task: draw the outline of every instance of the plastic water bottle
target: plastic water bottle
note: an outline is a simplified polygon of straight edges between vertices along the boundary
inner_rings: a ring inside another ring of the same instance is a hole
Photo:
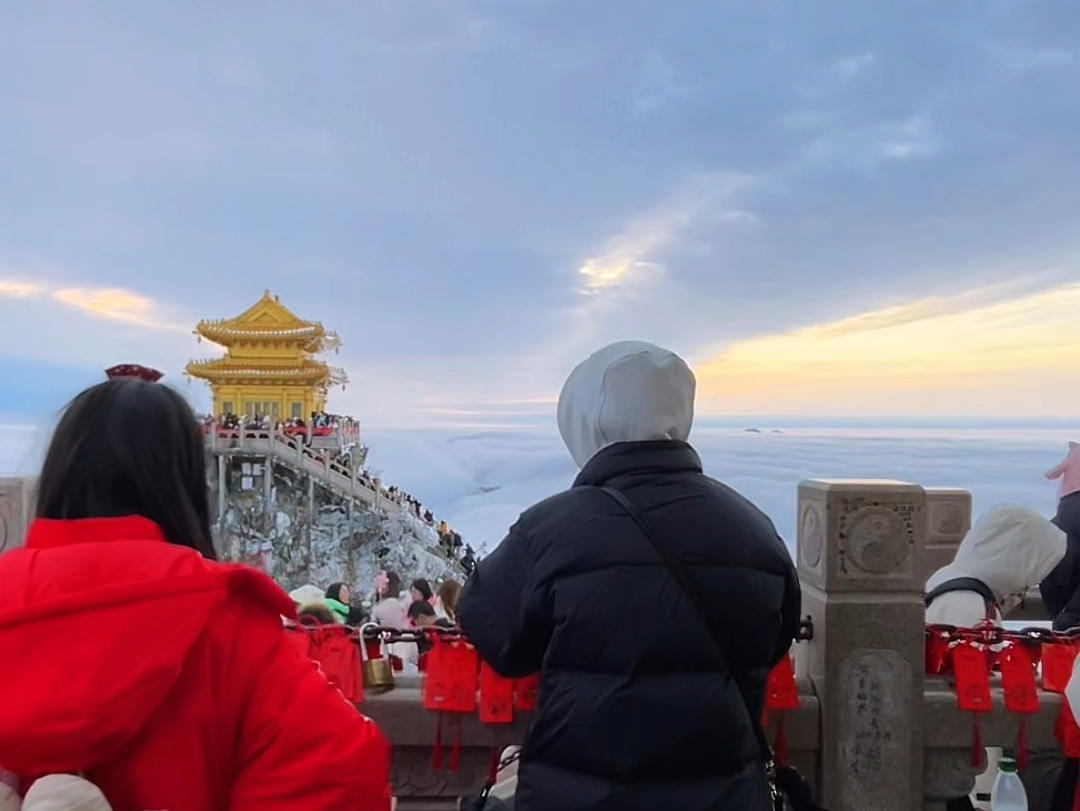
[[[998,773],[991,792],[991,811],[1028,811],[1028,802],[1024,788],[1017,772],[1017,765],[1015,760],[1011,758],[1001,758],[998,762]]]

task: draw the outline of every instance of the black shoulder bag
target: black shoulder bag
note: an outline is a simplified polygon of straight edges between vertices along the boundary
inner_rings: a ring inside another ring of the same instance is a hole
[[[793,770],[786,767],[779,769],[760,723],[753,715],[743,696],[744,705],[759,748],[762,763],[768,783],[773,811],[784,811],[785,795],[796,811],[812,811],[817,807],[813,805],[808,787],[803,779]],[[708,621],[700,595],[682,566],[658,540],[648,520],[621,491],[609,487],[598,488],[618,503],[635,522],[684,592],[705,628],[724,665],[733,676],[724,647]]]

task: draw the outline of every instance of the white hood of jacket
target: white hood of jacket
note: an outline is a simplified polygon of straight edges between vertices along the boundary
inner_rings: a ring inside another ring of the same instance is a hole
[[[325,591],[312,584],[308,584],[299,587],[290,592],[289,596],[293,601],[301,606],[316,605],[325,605]]]
[[[1048,520],[1034,511],[1023,507],[1005,504],[995,506],[982,515],[962,541],[952,563],[940,569],[929,578],[926,585],[927,592],[948,580],[964,577],[977,578],[989,587],[999,604],[1008,596],[1027,591],[1045,578],[1064,557],[1066,549],[1066,535]],[[949,603],[956,602],[953,592],[937,598],[928,609],[927,622],[969,626],[975,624],[981,616],[972,621],[968,617],[946,616]],[[977,596],[954,593],[957,598],[973,598],[980,607],[983,602]]]
[[[562,389],[557,412],[560,433],[571,455],[579,467],[583,467],[598,451],[615,443],[654,440],[687,440],[692,426],[696,383],[694,376],[685,362],[675,353],[645,342],[627,341],[612,344],[596,352],[574,369]]]

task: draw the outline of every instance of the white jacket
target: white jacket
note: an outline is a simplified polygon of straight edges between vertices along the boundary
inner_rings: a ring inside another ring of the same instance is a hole
[[[994,595],[996,603],[1008,612],[1025,592],[1043,580],[1065,556],[1067,535],[1035,511],[1022,507],[1004,504],[995,506],[983,514],[961,542],[953,562],[934,573],[926,582],[926,592],[947,581],[957,578],[975,578],[986,584]],[[944,593],[935,599],[927,609],[926,620],[927,624],[945,624],[960,627],[972,627],[986,618],[986,607],[981,596],[968,590]]]
[[[399,597],[387,597],[376,604],[372,611],[372,621],[380,626],[402,630],[409,629],[409,623],[407,615],[407,604]]]

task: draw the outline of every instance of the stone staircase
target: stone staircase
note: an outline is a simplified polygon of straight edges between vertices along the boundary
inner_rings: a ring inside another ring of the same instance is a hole
[[[402,503],[386,494],[377,478],[370,479],[359,473],[358,465],[350,467],[331,460],[331,449],[345,450],[347,446],[341,445],[331,448],[327,443],[307,445],[302,437],[295,437],[270,429],[249,429],[228,431],[209,431],[206,438],[206,447],[217,464],[223,465],[229,457],[248,457],[284,466],[297,473],[307,476],[330,492],[364,509],[388,516],[397,514],[405,518],[411,533],[431,552],[456,567],[461,565],[440,547],[435,529],[413,513],[410,505]],[[361,458],[366,454],[366,448],[358,447]]]

